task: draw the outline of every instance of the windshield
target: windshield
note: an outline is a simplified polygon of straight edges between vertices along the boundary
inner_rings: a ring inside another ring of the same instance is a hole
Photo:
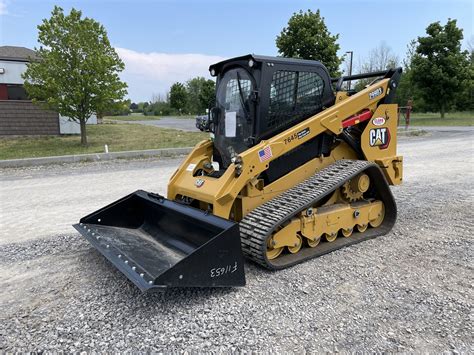
[[[216,97],[216,104],[219,109],[215,134],[215,146],[221,158],[224,168],[228,168],[232,158],[248,148],[247,140],[252,134],[253,123],[251,117],[251,110],[253,103],[250,98],[253,88],[253,84],[252,79],[247,71],[243,69],[238,68],[227,71],[221,79],[218,85]]]

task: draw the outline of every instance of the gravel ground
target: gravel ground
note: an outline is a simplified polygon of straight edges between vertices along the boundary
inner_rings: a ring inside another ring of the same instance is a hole
[[[472,132],[433,132],[429,137],[409,137],[401,139],[399,149],[405,158],[405,180],[402,186],[393,188],[399,210],[398,222],[391,233],[279,272],[268,272],[251,263],[246,264],[247,287],[231,289],[180,289],[144,295],[69,227],[81,216],[139,187],[164,193],[167,179],[178,163],[177,159],[165,160],[121,161],[36,168],[0,170],[0,228],[0,351],[104,351],[267,351],[271,352],[372,351],[474,352],[472,331],[473,309],[473,278],[472,261],[474,156]],[[59,222],[46,227],[48,217]]]

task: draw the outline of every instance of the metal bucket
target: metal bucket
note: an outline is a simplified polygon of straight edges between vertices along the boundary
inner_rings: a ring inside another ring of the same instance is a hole
[[[241,249],[238,223],[215,216],[204,211],[165,199],[163,196],[139,190],[81,219],[74,227],[99,251],[137,286],[144,291],[154,288],[177,287],[216,287],[245,286],[245,279],[243,257]]]

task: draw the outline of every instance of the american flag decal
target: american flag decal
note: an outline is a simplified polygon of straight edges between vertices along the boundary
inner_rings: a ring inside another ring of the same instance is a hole
[[[272,159],[272,153],[271,148],[272,147],[268,146],[258,152],[259,158],[261,162],[263,162],[269,160],[271,157]]]

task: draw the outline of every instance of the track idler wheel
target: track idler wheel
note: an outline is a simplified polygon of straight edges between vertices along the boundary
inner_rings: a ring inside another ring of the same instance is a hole
[[[379,213],[377,218],[369,222],[370,226],[373,228],[379,227],[382,223],[384,219],[385,215],[385,208],[383,203],[382,202],[382,207],[380,213]]]
[[[273,239],[270,239],[267,244],[267,249],[266,254],[268,259],[271,260],[276,258],[282,253],[283,249],[283,247],[279,247],[275,248],[273,246]]]
[[[347,238],[351,236],[353,232],[353,228],[351,228],[343,229],[345,228],[341,229],[341,234],[345,237]]]
[[[337,233],[329,233],[331,234],[325,233],[325,238],[328,242],[332,242],[336,240],[337,236]]]
[[[277,258],[282,252],[283,251],[283,247],[279,247],[281,248],[267,248],[267,258],[270,260]]]
[[[313,248],[319,245],[320,241],[321,241],[321,237],[318,237],[313,240],[309,239],[306,239],[307,243],[308,246],[312,248]]]
[[[368,224],[365,224],[361,225],[357,225],[357,228],[358,232],[362,233],[366,231],[368,227]]]
[[[293,246],[289,246],[287,247],[289,252],[293,254],[297,253],[301,248],[303,243],[302,238],[299,234],[297,237],[297,240]]]

